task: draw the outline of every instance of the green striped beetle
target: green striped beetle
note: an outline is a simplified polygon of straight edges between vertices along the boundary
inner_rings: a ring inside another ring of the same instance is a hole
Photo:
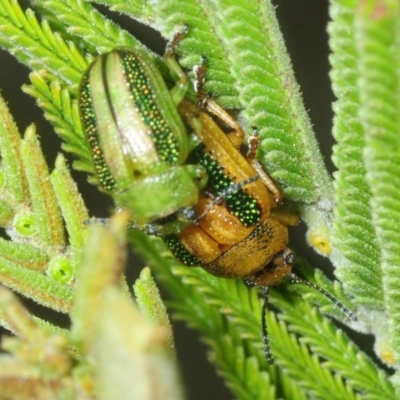
[[[172,57],[166,57],[166,62],[180,79],[177,85],[169,92],[160,73],[147,53],[141,49],[117,48],[109,53],[96,58],[85,73],[80,84],[79,95],[79,104],[83,129],[91,149],[96,176],[101,189],[112,195],[119,207],[126,208],[132,212],[134,225],[142,226],[176,213],[183,216],[183,222],[190,216],[193,207],[197,202],[199,191],[205,184],[207,178],[204,170],[201,166],[184,164],[192,145],[191,140],[177,110],[177,106],[182,100],[187,88],[186,76]],[[170,224],[164,225],[164,229],[180,230],[179,216]]]

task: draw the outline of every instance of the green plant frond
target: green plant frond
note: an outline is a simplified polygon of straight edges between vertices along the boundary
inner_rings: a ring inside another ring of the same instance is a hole
[[[1,122],[0,127],[0,145],[2,161],[1,168],[1,173],[2,179],[1,181],[2,187],[7,186],[7,193],[3,193],[5,203],[3,207],[7,207],[7,199],[10,203],[15,202],[22,202],[28,197],[28,191],[27,182],[23,172],[23,167],[20,153],[21,137],[13,119],[9,112],[6,104],[0,95],[0,118]],[[6,220],[5,223],[10,222]]]
[[[49,332],[31,316],[14,294],[2,286],[0,292],[0,313],[4,310],[8,320],[14,331],[18,331],[19,337],[6,337],[1,341],[0,367],[0,376],[1,394],[3,398],[18,399],[39,398],[43,400],[54,398],[72,398],[72,383],[70,379],[65,379],[72,366],[71,357],[67,354],[68,338],[61,332]]]
[[[359,87],[362,103],[359,115],[365,132],[365,141],[364,158],[367,171],[367,179],[372,195],[370,202],[372,217],[376,230],[377,240],[381,250],[381,264],[385,306],[391,343],[396,363],[400,362],[400,294],[399,290],[400,282],[398,267],[400,263],[400,243],[398,231],[398,223],[400,215],[400,118],[399,114],[400,102],[398,95],[400,84],[399,70],[400,50],[400,27],[399,22],[400,8],[398,2],[386,0],[379,4],[368,0],[359,8],[356,16],[357,46],[359,57]]]
[[[29,3],[36,15],[40,15],[40,20],[46,20],[52,31],[58,34],[64,39],[66,43],[73,42],[75,43],[77,49],[85,49],[86,47],[90,47],[88,43],[86,43],[82,40],[76,40],[76,37],[72,35],[67,32],[66,27],[57,17],[52,11],[46,8],[41,6],[40,1],[33,0]],[[96,53],[93,48],[91,52]]]
[[[58,156],[55,167],[50,177],[51,181],[64,221],[68,235],[69,251],[69,256],[72,268],[75,272],[82,263],[82,249],[87,237],[87,229],[82,229],[82,225],[89,219],[89,216],[82,198],[79,194],[76,184],[73,180],[66,165],[65,160],[62,156]]]
[[[373,332],[377,337],[377,348],[384,347],[377,354],[392,366],[398,360],[399,348],[399,319],[400,313],[398,289],[399,285],[397,266],[400,261],[400,250],[396,224],[399,214],[399,153],[400,143],[398,138],[399,126],[397,89],[399,85],[398,69],[400,52],[399,48],[398,3],[389,1],[379,5],[373,1],[367,1],[361,7],[357,1],[333,1],[331,7],[332,22],[329,28],[333,53],[331,60],[334,68],[332,75],[335,93],[339,97],[334,109],[336,113],[334,131],[338,144],[335,150],[335,162],[339,169],[336,176],[336,185],[338,206],[335,215],[334,243],[337,247],[333,253],[332,260],[338,267],[337,273],[347,291],[354,297],[354,303],[365,306],[360,319],[367,332]],[[375,319],[373,311],[380,311],[379,324]],[[388,350],[389,342],[393,350]]]
[[[379,309],[383,307],[382,274],[380,268],[380,251],[376,239],[375,230],[371,217],[370,201],[371,193],[366,180],[366,172],[363,158],[364,140],[364,130],[358,116],[360,108],[360,97],[357,84],[359,78],[358,65],[358,55],[356,47],[354,19],[358,1],[331,1],[330,13],[333,21],[329,24],[330,45],[333,52],[330,58],[333,69],[331,75],[334,91],[338,99],[334,105],[335,115],[333,133],[338,142],[334,149],[333,159],[338,169],[335,175],[336,207],[335,211],[332,261],[337,267],[337,275],[342,281],[348,293],[354,296],[354,303]]]
[[[341,376],[355,391],[366,392],[377,397],[379,393],[384,393],[383,398],[395,398],[395,394],[394,389],[384,372],[379,370],[368,357],[353,345],[343,333],[343,332],[327,319],[323,319],[321,315],[315,311],[312,311],[311,306],[307,301],[303,302],[298,302],[296,307],[291,307],[282,293],[277,291],[272,293],[271,298],[271,302],[283,312],[278,316],[289,325],[291,331],[302,336],[302,342],[306,343],[312,349],[314,354],[317,354],[325,360],[325,366]]]
[[[124,13],[145,24],[149,24],[154,15],[153,6],[152,2],[145,0],[129,0],[122,2],[119,0],[91,0],[91,2],[105,5],[109,7],[111,11],[119,12]]]
[[[281,383],[280,388],[282,391],[282,395],[279,397],[285,399],[301,400],[305,400],[309,398],[305,392],[300,388],[298,387],[297,382],[292,380],[286,373],[285,371],[278,370],[279,374],[279,379]]]
[[[179,62],[186,68],[192,68],[200,63],[202,56],[206,56],[207,76],[205,84],[206,88],[221,105],[228,108],[238,108],[237,93],[234,86],[234,80],[229,71],[229,62],[227,56],[227,50],[219,40],[215,33],[214,27],[208,17],[208,11],[201,2],[195,0],[185,1],[180,1],[169,0],[161,2],[157,2],[154,9],[156,17],[155,26],[165,37],[171,39],[176,32],[180,30],[186,25],[188,28],[188,32],[176,51],[181,55]]]
[[[40,107],[44,110],[46,118],[54,125],[57,132],[65,141],[64,149],[78,156],[77,167],[87,172],[92,172],[91,158],[88,146],[82,135],[76,102],[70,99],[70,95],[75,96],[82,72],[87,66],[87,62],[72,42],[66,43],[58,33],[53,33],[45,20],[39,25],[31,9],[24,12],[19,8],[17,3],[11,3],[4,1],[3,15],[0,8],[0,38],[2,33],[7,37],[11,34],[7,29],[14,29],[13,40],[7,40],[7,43],[1,43],[3,47],[15,54],[17,58],[31,68],[44,68],[46,69],[31,74],[32,87],[25,86],[25,92],[36,98]],[[20,54],[20,47],[25,50]],[[32,42],[25,43],[29,38]]]
[[[270,313],[269,323],[268,327],[271,333],[271,345],[276,354],[276,362],[288,376],[300,386],[309,397],[312,393],[313,398],[324,399],[331,398],[338,399],[352,399],[356,398],[354,393],[350,388],[343,386],[343,381],[335,379],[335,373],[321,364],[317,355],[312,355],[302,339],[299,340],[294,334],[289,333],[288,329],[282,319],[278,322],[274,314]],[[279,331],[279,335],[272,335],[273,331]]]
[[[0,250],[1,258],[10,262],[14,263],[18,263],[26,268],[42,272],[46,271],[49,260],[49,256],[45,253],[39,248],[29,244],[25,243],[19,243],[4,239],[0,237]]]
[[[259,399],[276,399],[276,387],[271,382],[270,375],[265,371],[260,370],[260,366],[256,357],[249,357],[245,354],[243,343],[236,330],[227,326],[225,335],[221,336],[220,340],[204,340],[210,346],[212,350],[209,354],[209,360],[219,367],[218,372],[224,379],[227,385],[235,396],[235,398],[244,400]]]
[[[11,217],[4,226],[11,240],[1,239],[0,274],[2,283],[41,304],[62,312],[68,312],[72,305],[72,291],[70,283],[73,279],[76,268],[81,264],[82,246],[86,233],[82,228],[83,222],[88,218],[86,210],[66,167],[62,160],[57,161],[56,169],[51,178],[33,127],[28,128],[24,139],[18,141],[16,129],[5,103],[0,98],[0,142],[9,144],[0,147],[2,171],[11,171],[3,183],[0,198],[10,209]],[[15,188],[15,182],[8,185],[9,179],[17,170],[26,186],[26,193],[22,197],[14,195],[16,190],[21,191],[19,187]],[[64,223],[70,238],[69,244],[65,239]]]
[[[168,337],[168,348],[171,352],[173,358],[176,358],[175,347],[173,336],[172,327],[165,306],[162,301],[159,291],[153,279],[149,268],[145,267],[141,272],[139,277],[134,283],[133,288],[137,305],[142,314],[147,316],[149,320],[153,321],[164,328]]]
[[[17,2],[4,0],[0,1],[0,45],[12,53],[23,63],[33,69],[44,68],[56,76],[67,84],[74,84],[79,81],[86,62],[72,42],[67,45],[57,33],[53,33],[45,20],[40,25],[33,13],[29,8],[26,12],[22,11]]]
[[[0,280],[2,284],[31,299],[38,303],[57,311],[67,313],[71,310],[72,304],[72,292],[71,287],[46,276],[41,272],[24,267],[17,262],[12,262],[0,257]]]
[[[21,154],[24,164],[24,168],[28,183],[30,193],[31,209],[35,219],[35,226],[37,235],[44,246],[64,247],[66,243],[64,235],[64,230],[62,218],[58,204],[49,179],[47,165],[40,148],[36,134],[32,128],[28,128],[21,146]]]
[[[141,43],[128,33],[120,28],[113,22],[105,17],[94,8],[89,2],[77,0],[38,0],[38,4],[54,13],[60,21],[64,23],[69,33],[82,39],[87,43],[95,47],[98,53],[104,53],[118,46],[144,47]]]
[[[36,99],[39,105],[44,111],[46,119],[50,121],[59,135],[64,139],[63,148],[64,150],[73,154],[78,158],[74,163],[76,169],[93,174],[92,158],[88,144],[83,135],[81,128],[78,108],[76,100],[71,99],[70,94],[70,89],[62,85],[55,79],[43,71],[30,73],[31,84],[23,87],[24,92],[30,95]]]
[[[8,225],[13,216],[13,212],[12,208],[8,202],[1,200],[0,201],[0,226],[4,226]]]
[[[31,316],[13,293],[5,288],[0,286],[0,321],[19,337],[6,337],[1,341],[0,367],[1,396],[10,399],[27,399],[32,397],[43,400],[60,399],[106,399],[121,400],[174,399],[179,400],[184,398],[175,362],[169,353],[168,341],[163,328],[150,322],[141,314],[121,283],[124,263],[124,233],[126,229],[127,214],[120,213],[107,228],[100,226],[92,226],[90,238],[78,284],[75,290],[76,306],[71,314],[73,327],[71,333],[51,326]],[[18,397],[14,396],[17,389]]]
[[[21,309],[17,305],[17,311],[15,308],[16,304],[9,304],[9,300],[5,302],[4,293],[9,291],[2,287],[0,289],[1,292],[0,297],[3,297],[0,301],[0,325],[19,337],[27,339],[31,336],[33,336],[31,331],[32,325],[40,329],[49,335],[54,334],[60,335],[66,339],[70,338],[70,332],[67,330],[56,326],[40,318],[30,315],[28,317],[32,322],[26,319],[27,315],[26,311]],[[24,314],[20,314],[21,310]]]

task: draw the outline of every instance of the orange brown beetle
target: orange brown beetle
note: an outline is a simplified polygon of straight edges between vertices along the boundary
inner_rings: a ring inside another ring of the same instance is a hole
[[[215,120],[203,111],[198,112],[198,107],[185,100],[179,106],[179,113],[191,127],[201,143],[189,157],[190,162],[204,167],[208,176],[208,182],[196,205],[196,217],[191,224],[177,234],[167,235],[163,239],[177,259],[187,266],[200,266],[213,275],[224,278],[241,279],[249,286],[258,286],[263,288],[264,298],[262,313],[262,328],[264,347],[267,360],[272,365],[273,359],[269,345],[265,316],[267,306],[268,288],[279,283],[288,277],[294,282],[307,285],[319,291],[342,310],[348,317],[354,319],[354,315],[334,297],[320,287],[297,277],[292,271],[296,256],[287,246],[289,238],[287,226],[298,224],[298,217],[282,210],[280,207],[283,197],[279,189],[265,172],[255,158],[258,141],[257,135],[250,138],[250,149],[247,158],[240,153],[239,149],[244,139],[244,132],[238,123],[218,105],[210,100],[209,109],[232,128],[233,132],[225,134]],[[194,120],[193,115],[198,115]]]

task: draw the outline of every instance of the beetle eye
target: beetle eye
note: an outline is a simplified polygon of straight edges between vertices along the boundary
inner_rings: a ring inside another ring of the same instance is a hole
[[[282,255],[283,260],[284,264],[289,265],[294,265],[295,261],[296,261],[296,257],[294,253],[294,252],[289,249],[285,249]]]

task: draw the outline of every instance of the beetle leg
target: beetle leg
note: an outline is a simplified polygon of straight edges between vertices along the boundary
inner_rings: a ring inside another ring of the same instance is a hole
[[[262,287],[262,295],[263,301],[261,313],[261,331],[265,357],[269,365],[273,365],[274,361],[274,358],[271,351],[270,346],[267,326],[266,319],[266,314],[268,309],[269,287],[266,285]],[[245,285],[251,287],[256,285],[254,281],[245,279],[244,280]]]
[[[276,218],[278,221],[287,226],[294,226],[298,224],[300,220],[299,216],[295,215],[284,209],[280,208],[273,208],[270,213],[271,217]]]
[[[179,44],[187,33],[188,31],[188,25],[184,24],[181,31],[176,32],[171,40],[167,43],[166,50],[164,56],[164,58],[169,58],[174,56],[175,52],[176,49]]]
[[[217,117],[229,127],[233,130],[226,135],[235,147],[238,150],[243,143],[245,138],[245,134],[239,123],[216,102],[211,97],[211,95],[204,90],[206,65],[206,56],[201,56],[201,63],[193,69],[196,78],[194,86],[198,100],[197,104],[198,112],[203,111],[205,108],[211,114]]]
[[[269,365],[271,365],[274,363],[274,359],[270,348],[268,333],[266,319],[266,314],[268,306],[268,298],[269,290],[268,286],[264,286],[263,289],[263,302],[261,316],[262,333],[262,337],[264,349],[264,353],[266,358]]]
[[[167,45],[166,50],[164,56],[164,60],[167,66],[171,72],[176,78],[176,84],[170,91],[172,99],[175,105],[178,105],[183,99],[187,91],[189,83],[187,76],[175,58],[175,52],[176,48],[187,33],[188,29],[187,25],[184,25],[183,29],[175,34],[171,40]]]
[[[195,76],[194,87],[197,97],[198,101],[197,102],[198,113],[206,108],[207,108],[211,95],[205,91],[204,88],[205,83],[206,57],[201,55],[201,60],[200,64],[195,66],[193,70]]]
[[[259,144],[259,140],[258,131],[254,126],[253,129],[253,134],[249,137],[248,142],[248,149],[247,158],[250,163],[260,176],[264,183],[267,187],[272,193],[274,197],[274,199],[277,204],[281,204],[283,201],[283,195],[280,190],[275,183],[265,171],[260,163],[256,158],[256,155]]]

